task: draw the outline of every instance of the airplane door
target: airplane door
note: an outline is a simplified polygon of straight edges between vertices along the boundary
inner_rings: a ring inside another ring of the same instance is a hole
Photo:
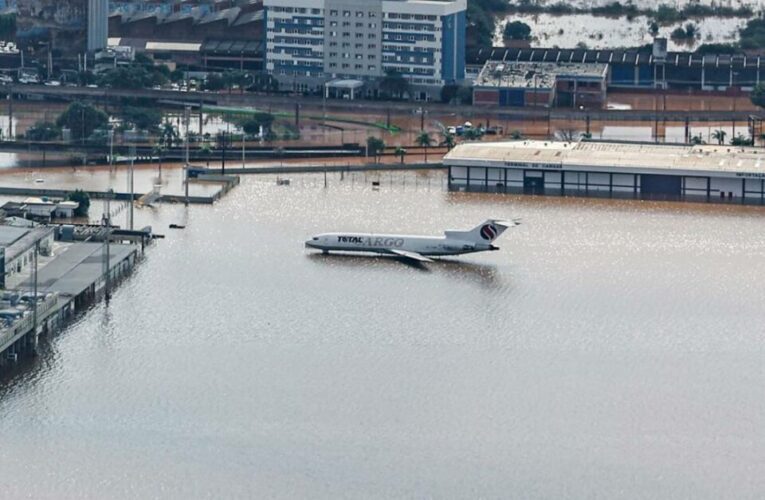
[[[536,171],[524,171],[524,194],[541,195],[545,193],[544,180],[544,172]]]

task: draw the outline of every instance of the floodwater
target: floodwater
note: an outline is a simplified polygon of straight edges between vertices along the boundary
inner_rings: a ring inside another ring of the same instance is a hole
[[[747,207],[446,193],[443,174],[330,175],[293,177],[291,186],[277,186],[273,177],[248,178],[216,206],[165,206],[137,211],[137,222],[167,233],[107,305],[98,305],[46,345],[37,361],[0,382],[0,481],[4,498],[383,498],[400,497],[475,498],[752,498],[765,496],[765,358],[762,335],[765,318],[765,211]],[[319,231],[354,230],[437,233],[446,228],[469,228],[488,217],[522,217],[524,224],[501,237],[502,251],[448,259],[421,268],[387,258],[325,256],[304,250],[303,241]],[[188,224],[182,232],[165,229],[170,222]]]
[[[640,46],[652,43],[653,38],[648,29],[651,20],[645,16],[613,18],[588,14],[557,15],[549,14],[512,14],[497,23],[497,30],[495,34],[495,45],[503,45],[502,35],[506,22],[519,20],[529,25],[532,30],[532,45],[536,47],[549,47],[574,48],[581,42],[590,48],[599,49]],[[660,27],[658,36],[668,38],[668,49],[674,51],[685,51],[692,50],[701,43],[731,43],[737,41],[739,29],[746,25],[746,18],[721,18],[710,17],[702,19],[695,19]],[[691,21],[698,29],[698,39],[687,41],[675,40],[670,37],[671,32],[679,27],[683,27]]]

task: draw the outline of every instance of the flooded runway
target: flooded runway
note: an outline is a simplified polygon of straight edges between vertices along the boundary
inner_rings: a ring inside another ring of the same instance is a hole
[[[249,177],[216,206],[165,206],[135,212],[138,226],[149,224],[166,236],[106,305],[96,307],[45,346],[38,360],[0,381],[0,480],[4,498],[312,498],[367,497],[681,498],[758,497],[765,494],[765,358],[762,336],[765,313],[765,210],[748,207],[447,193],[442,174],[330,175],[327,189],[322,176],[293,176],[291,186],[277,186],[272,177]],[[420,268],[389,259],[314,254],[302,248],[310,234],[338,230],[436,234],[443,230],[469,228],[489,217],[521,217],[524,225],[506,232],[497,243],[502,251],[447,259]],[[186,224],[185,231],[166,230],[169,223]]]

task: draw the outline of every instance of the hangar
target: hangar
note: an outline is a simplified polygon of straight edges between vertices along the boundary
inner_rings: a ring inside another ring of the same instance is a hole
[[[524,140],[505,142],[477,142],[458,145],[444,157],[444,165],[449,169],[449,189],[454,190],[521,193],[543,195],[566,195],[722,202],[731,203],[765,204],[765,150],[747,147],[704,145],[661,145],[652,143],[532,141]]]

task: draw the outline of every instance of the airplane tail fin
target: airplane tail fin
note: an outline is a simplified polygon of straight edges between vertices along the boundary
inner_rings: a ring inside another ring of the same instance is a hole
[[[520,225],[520,219],[514,219],[510,221],[495,219],[489,219],[469,231],[446,231],[446,236],[451,238],[460,239],[482,243],[490,243],[497,239],[506,229]]]

